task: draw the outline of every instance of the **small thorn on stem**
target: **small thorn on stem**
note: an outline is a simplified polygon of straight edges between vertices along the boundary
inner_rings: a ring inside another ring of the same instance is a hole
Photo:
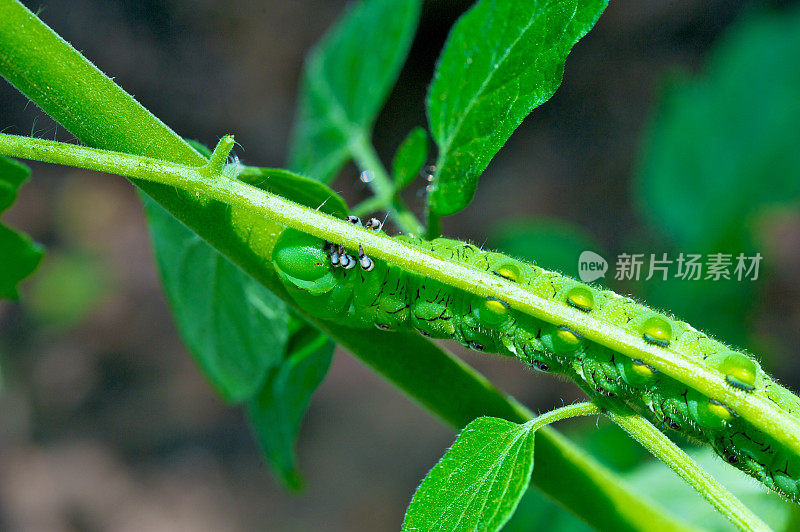
[[[226,163],[229,155],[235,143],[233,135],[226,135],[219,141],[212,154],[208,162],[200,170],[203,175],[210,176],[215,176],[221,174]]]

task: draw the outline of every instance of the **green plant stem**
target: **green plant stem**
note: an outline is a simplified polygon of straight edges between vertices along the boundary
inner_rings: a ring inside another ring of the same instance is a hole
[[[370,177],[368,183],[374,194],[375,204],[362,204],[360,211],[364,211],[365,205],[372,209],[356,215],[362,216],[378,210],[387,210],[398,226],[403,232],[419,236],[423,231],[422,224],[408,208],[400,197],[396,195],[393,183],[368,138],[359,138],[350,144],[349,148],[356,162],[361,170],[369,173]]]
[[[169,160],[186,164],[203,165],[205,159],[119,87],[79,53],[40,21],[36,16],[15,0],[0,0],[0,73],[27,96],[36,95],[33,101],[87,145],[123,152]],[[137,135],[131,135],[131,130],[137,130]]]
[[[427,210],[427,217],[426,230],[425,237],[428,239],[432,239],[436,238],[440,236],[442,232],[441,221],[441,217],[431,209],[429,207]]]
[[[483,376],[460,359],[445,352],[416,333],[404,331],[391,332],[346,328],[331,322],[317,321],[317,327],[335,338],[338,334],[343,347],[356,355],[366,365],[405,392],[408,396],[458,431],[479,416],[493,416],[519,423],[529,422],[535,415],[513,398],[503,395]],[[545,493],[551,494],[566,509],[576,514],[596,529],[616,532],[661,530],[680,531],[696,530],[657,510],[655,504],[640,494],[635,494],[627,484],[552,428],[543,426],[536,434],[536,464],[531,482]],[[393,355],[392,346],[405,345],[402,357]],[[453,390],[458,390],[455,401]]]
[[[498,394],[485,379],[463,363],[449,357],[442,357],[413,360],[420,354],[431,355],[423,349],[410,350],[401,358],[384,356],[391,352],[392,334],[370,331],[372,336],[356,329],[350,335],[345,328],[313,319],[301,310],[304,315],[367,364],[456,428],[460,428],[479,415],[495,415],[522,423],[534,417],[529,411],[512,399]],[[557,494],[556,499],[568,508],[579,513],[586,507],[586,492],[592,492],[591,501],[595,504],[621,504],[628,512],[622,519],[627,530],[646,530],[649,523],[659,522],[673,530],[682,530],[686,528],[652,509],[648,502],[630,494],[619,479],[614,479],[609,473],[555,432],[548,431],[541,434],[544,444],[538,451],[543,458],[533,477],[535,484],[548,493]],[[227,193],[216,194],[228,184],[235,184],[237,188],[252,188],[224,175],[208,176],[208,169],[223,157],[234,143],[231,136],[223,137],[210,160],[203,167],[190,167],[139,157],[38,139],[0,134],[0,152],[13,156],[76,166],[99,171],[122,172],[120,165],[124,166],[126,177],[150,177],[161,174],[171,185],[215,197],[227,197]],[[581,493],[565,488],[564,478],[572,478],[572,485],[581,485]],[[266,285],[277,293],[281,292],[281,285],[274,279]],[[451,385],[459,390],[463,399],[452,401]],[[480,399],[473,407],[464,403],[464,399]],[[582,514],[587,521],[596,523],[586,514]],[[427,342],[415,334],[415,341]],[[621,521],[615,521],[615,527],[619,529]],[[423,373],[412,368],[426,368]]]
[[[399,266],[413,273],[483,297],[495,297],[509,303],[511,307],[552,324],[568,326],[586,338],[626,356],[640,359],[671,377],[729,406],[757,428],[772,437],[800,456],[800,422],[780,409],[764,396],[732,389],[719,374],[710,370],[696,360],[669,349],[649,344],[639,337],[619,327],[608,324],[569,306],[538,296],[521,286],[482,270],[449,260],[406,243],[296,204],[222,175],[209,177],[196,168],[150,159],[37,139],[0,134],[0,153],[8,155],[82,167],[155,182],[183,189],[193,194],[213,199],[329,241],[337,242],[352,250],[361,246],[368,255]],[[223,149],[222,142],[215,151]]]
[[[226,203],[242,198],[249,198],[247,204],[237,203],[238,207],[248,207],[260,212],[258,205],[248,203],[253,199],[248,192],[249,186],[225,176],[222,171],[224,162],[234,143],[232,136],[226,136],[219,142],[209,162],[203,167],[195,168],[149,160],[88,148],[73,147],[61,143],[0,134],[0,153],[8,153],[9,140],[20,148],[10,155],[67,164],[144,179],[157,175],[161,181],[191,191],[201,192]],[[609,416],[654,454],[666,463],[719,510],[738,526],[748,522],[754,523],[754,530],[762,530],[757,526],[760,521],[738,500],[695,463],[682,451],[648,421],[640,416],[630,415],[623,416],[609,411]],[[600,410],[590,402],[551,411],[534,419],[534,424],[546,424],[567,417],[596,413]],[[298,229],[292,218],[286,217],[280,221]],[[301,209],[302,208],[278,197],[272,197]],[[121,163],[122,159],[132,159],[126,164]],[[330,235],[316,235],[325,238]]]
[[[174,132],[144,108],[16,0],[0,0],[0,74],[80,140],[93,146],[194,165],[204,165],[206,161]],[[378,331],[350,330],[306,315],[307,319],[355,354],[362,361],[440,418],[460,428],[479,415],[496,415],[519,421],[517,403],[500,392],[478,373],[426,340],[415,337],[419,349],[399,356],[389,342],[394,336]],[[646,530],[654,525],[663,529],[680,530],[686,528],[646,500],[635,494],[618,478],[558,433],[545,427],[541,430],[537,454],[539,461],[533,480],[537,486],[578,516],[607,530]],[[173,187],[144,182],[136,183],[180,220],[259,281],[291,303],[269,264],[270,246],[283,228],[272,220],[260,219],[245,241],[236,240],[239,235],[232,226],[232,217],[239,215],[234,208],[219,209],[203,200],[180,195]],[[262,252],[253,248],[253,234],[262,238],[266,247]],[[453,403],[458,403],[459,409],[453,412]],[[616,508],[614,512],[602,511],[610,507]]]
[[[542,427],[558,421],[570,418],[594,415],[603,413],[603,409],[592,402],[582,402],[558,408],[537,416],[529,421],[533,430],[537,430]]]
[[[605,412],[613,421],[661,461],[667,465],[713,505],[718,511],[724,515],[738,528],[745,531],[768,531],[772,530],[759,517],[754,514],[665,435],[646,419],[636,414],[623,413],[610,409]]]

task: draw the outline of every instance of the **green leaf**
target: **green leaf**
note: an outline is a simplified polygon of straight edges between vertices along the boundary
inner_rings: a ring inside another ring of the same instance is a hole
[[[499,530],[512,515],[529,484],[533,468],[534,434],[533,421],[521,425],[497,418],[481,417],[467,425],[441,460],[428,474],[416,492],[407,511],[403,526],[403,531],[439,531],[472,530],[488,531]]]
[[[363,0],[352,7],[329,32],[311,54],[306,63],[301,84],[298,113],[292,144],[289,167],[326,183],[332,180],[345,162],[350,159],[354,145],[368,141],[374,121],[398,75],[409,49],[418,22],[421,0]]]
[[[633,192],[642,216],[664,251],[675,250],[670,258],[675,259],[679,253],[731,253],[734,259],[740,252],[750,257],[765,250],[753,230],[761,227],[770,210],[796,206],[800,197],[800,127],[799,77],[796,66],[800,50],[800,12],[797,8],[773,14],[750,14],[729,29],[710,51],[705,72],[697,76],[672,75],[662,90],[661,98],[646,134]],[[729,343],[753,346],[753,338],[743,326],[759,303],[762,281],[772,261],[765,256],[759,281],[658,279],[645,284],[641,292],[650,303],[668,308],[702,329],[725,338]]]
[[[344,199],[322,182],[281,169],[264,168],[247,166],[237,175],[237,179],[266,191],[274,193],[296,202],[337,217],[343,217],[349,214],[349,209]]]
[[[18,299],[17,284],[32,273],[40,262],[43,255],[43,248],[34,242],[26,235],[16,231],[0,223],[0,299]],[[13,204],[16,199],[19,187],[29,178],[30,172],[29,167],[10,159],[0,156],[0,214]]]
[[[264,455],[280,479],[288,488],[296,490],[302,488],[302,479],[299,473],[296,454],[294,449],[301,423],[313,394],[324,378],[330,365],[335,344],[326,336],[315,329],[296,320],[299,328],[291,337],[284,360],[280,366],[271,370],[259,393],[247,406],[248,417]]]
[[[247,400],[246,411],[253,431],[265,458],[284,485],[289,489],[298,490],[302,488],[302,478],[298,469],[295,445],[303,417],[313,394],[326,375],[331,362],[334,343],[326,336],[305,323],[282,312],[275,316],[272,325],[280,330],[285,329],[289,338],[280,363],[270,368],[258,392]],[[335,216],[345,216],[350,211],[342,198],[323,183],[285,170],[242,166],[236,176],[241,181]],[[211,150],[198,142],[189,140],[190,144],[206,157],[211,157]],[[272,300],[278,297],[269,292]],[[217,253],[215,249],[210,248],[209,252]]]
[[[279,363],[284,352],[288,336],[287,325],[288,316],[284,302],[232,263],[152,200],[145,198],[145,205],[155,253],[161,274],[165,291],[182,338],[208,379],[223,398],[231,402],[243,402],[254,396],[262,386],[268,370]]]
[[[750,15],[734,26],[712,49],[706,73],[695,78],[676,76],[666,85],[645,141],[635,190],[642,215],[663,237],[685,252],[733,246],[738,253],[754,224],[749,222],[767,204],[795,204],[800,196],[800,130],[797,126],[800,121],[800,78],[797,74],[797,59],[800,54],[800,10],[794,9],[772,14]]]
[[[26,235],[13,230],[0,223],[0,255],[2,259],[0,263],[0,299],[9,299],[16,300],[19,296],[17,286],[19,282],[30,275],[37,267],[43,255],[43,249]]]
[[[373,370],[392,383],[422,407],[454,427],[463,427],[479,416],[501,417],[512,421],[523,422],[531,415],[519,403],[496,388],[484,377],[458,358],[416,333],[402,331],[392,332],[344,327],[335,323],[313,320],[315,325]],[[667,530],[687,530],[682,525],[646,500],[639,498],[617,477],[552,428],[544,426],[537,430],[537,468],[533,478],[533,484],[586,521],[608,530],[644,530],[655,523]],[[605,511],[611,504],[617,508],[613,513]]]
[[[427,103],[430,130],[439,150],[432,190],[429,199],[430,207],[439,215],[452,215],[467,206],[475,194],[479,177],[494,155],[531,111],[551,97],[561,82],[566,56],[577,41],[591,29],[607,5],[608,0],[552,0],[548,2],[508,0],[481,0],[453,26],[440,58],[429,93]]]
[[[595,238],[581,227],[562,220],[552,219],[511,219],[502,221],[491,229],[488,241],[491,247],[520,258],[534,261],[543,268],[559,271],[578,279],[578,263],[581,252],[589,250],[603,255],[603,248]]]
[[[0,213],[9,208],[16,201],[18,189],[30,178],[30,169],[22,163],[5,157],[0,157]]]
[[[417,178],[428,157],[428,137],[426,131],[420,127],[414,127],[398,148],[392,163],[392,177],[397,191],[403,190]]]

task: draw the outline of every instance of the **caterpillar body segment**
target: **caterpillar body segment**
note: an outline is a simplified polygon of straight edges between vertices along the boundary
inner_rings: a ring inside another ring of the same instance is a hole
[[[535,370],[566,375],[586,391],[628,405],[660,425],[700,441],[709,443],[723,459],[795,502],[800,502],[800,459],[741,418],[729,407],[663,374],[642,361],[628,357],[586,339],[565,324],[548,323],[515,310],[499,299],[480,297],[365,256],[362,250],[355,254],[289,228],[279,238],[273,251],[273,262],[280,279],[297,304],[315,316],[354,328],[376,327],[383,330],[415,330],[426,337],[454,340],[473,350],[517,357]],[[800,417],[800,399],[767,376],[754,359],[711,338],[688,325],[611,291],[596,288],[531,264],[457,240],[441,238],[430,241],[398,236],[405,242],[438,255],[492,273],[520,285],[539,296],[564,303],[603,322],[623,328],[654,346],[674,350],[723,375],[727,383],[739,393],[761,393],[794,417]],[[342,264],[342,257],[354,255],[357,266],[349,268]]]

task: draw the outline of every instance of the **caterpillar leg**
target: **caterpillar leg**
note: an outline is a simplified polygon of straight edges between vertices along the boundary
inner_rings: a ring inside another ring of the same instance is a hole
[[[358,257],[358,261],[346,252],[342,246],[330,243],[326,243],[325,250],[330,252],[329,257],[332,266],[347,269],[352,269],[357,264],[365,271],[370,272],[374,267],[374,261],[366,255],[361,246],[359,246]],[[356,216],[350,215],[345,218],[347,222],[376,231],[380,231],[383,225],[377,218],[371,218],[364,223]]]
[[[363,270],[369,272],[374,268],[374,264],[373,260],[366,255],[363,250],[362,246],[359,246],[359,264]]]
[[[370,229],[377,231],[380,231],[382,228],[382,222],[375,218],[371,218],[366,222],[364,223],[364,227]]]
[[[359,245],[359,264],[363,270],[369,272],[374,268],[374,261],[365,254],[362,247]],[[365,228],[380,232],[383,224],[377,219],[373,217],[366,221],[363,225]]]
[[[349,215],[344,220],[353,224],[377,231],[381,230],[383,224],[377,219],[373,217],[366,221],[362,223],[361,219],[357,216]]]
[[[330,245],[329,252],[329,258],[330,262],[333,267],[340,267],[346,269],[351,269],[355,266],[356,262],[354,258],[346,253],[346,252],[341,246],[328,244]]]
[[[340,267],[344,269],[352,269],[356,264],[356,260],[346,252],[341,245],[326,243],[325,248],[330,250],[329,258],[330,262],[333,267]],[[348,216],[344,219],[349,222],[360,226],[361,222],[359,218],[355,216]]]
[[[347,253],[345,249],[341,245],[333,244],[329,242],[326,242],[323,249],[329,253],[330,264],[334,267],[340,267],[347,270],[354,268],[357,263],[361,264],[361,261],[356,261],[356,259]],[[362,226],[361,220],[358,217],[350,215],[345,218],[345,220],[356,225]]]

